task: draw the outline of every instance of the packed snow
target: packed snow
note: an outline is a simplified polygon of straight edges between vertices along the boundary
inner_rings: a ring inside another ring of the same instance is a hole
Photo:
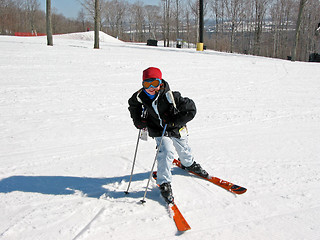
[[[94,31],[89,31],[85,33],[79,32],[67,34],[60,34],[56,36],[57,38],[62,39],[70,39],[79,40],[90,41],[94,41],[95,38]],[[99,32],[99,40],[100,42],[117,43],[121,43],[122,41],[107,34],[103,32]]]
[[[320,65],[316,63],[296,62],[252,56],[209,51],[198,52],[194,49],[181,49],[157,47],[128,43],[103,35],[99,50],[93,49],[92,32],[54,36],[54,47],[46,46],[46,37],[22,37],[0,36],[0,200],[0,239],[113,239],[117,240],[140,239],[203,239],[236,240],[277,239],[320,239],[320,174]],[[140,141],[130,194],[124,194],[128,185],[138,134],[132,123],[127,107],[127,99],[141,87],[142,71],[149,66],[159,67],[171,88],[194,100],[198,111],[195,119],[188,124],[190,143],[196,160],[211,174],[247,188],[247,193],[237,196],[202,179],[193,176],[173,166],[173,191],[177,205],[191,227],[189,231],[182,233],[178,231],[154,181],[150,184],[144,205],[139,203],[143,196],[156,151],[154,140]]]

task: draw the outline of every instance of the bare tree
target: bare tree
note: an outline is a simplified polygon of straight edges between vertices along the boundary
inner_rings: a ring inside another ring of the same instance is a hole
[[[319,0],[308,0],[305,5],[301,19],[301,29],[300,31],[298,44],[297,51],[297,55],[296,60],[298,59],[304,61],[308,61],[309,58],[310,60],[310,54],[318,52],[317,51],[317,38],[315,35],[315,28],[317,28],[320,18],[319,11],[320,13],[320,4]]]
[[[296,10],[294,6],[295,0],[277,0],[272,3],[270,7],[271,17],[272,22],[273,26],[271,30],[272,38],[272,52],[271,56],[279,58],[286,58],[290,53],[292,49],[292,36],[291,38],[292,32],[292,23],[293,16]]]
[[[230,0],[224,0],[225,2],[226,11],[228,19],[230,19],[230,32],[231,30],[230,39],[230,52],[233,52],[234,47],[235,35],[235,34],[238,29],[240,17],[243,13],[243,0],[234,0],[228,1]]]
[[[82,31],[86,31],[84,30],[88,29],[88,26],[86,26],[86,19],[85,14],[83,9],[81,9],[78,14],[77,19],[78,22],[80,22],[82,30]]]
[[[181,0],[175,0],[175,15],[176,31],[176,37],[178,40],[181,36],[180,35],[180,30],[179,32],[180,28],[179,26],[180,24],[180,17],[181,13],[180,15],[181,9]]]
[[[145,6],[146,18],[148,26],[148,38],[151,39],[157,39],[157,32],[159,27],[159,23],[161,22],[160,8],[159,6],[150,5],[146,5],[148,6]]]
[[[299,36],[301,28],[301,20],[303,12],[303,10],[307,1],[308,0],[300,0],[299,9],[299,11],[297,19],[296,26],[295,39],[292,54],[292,61],[295,61],[296,59],[297,48],[298,46]]]
[[[135,37],[137,41],[141,42],[145,41],[144,35],[145,31],[145,15],[144,6],[142,2],[138,1],[132,5],[133,19],[135,28]]]
[[[162,25],[163,33],[164,45],[165,47],[169,47],[170,31],[170,14],[171,0],[162,0],[163,4],[163,27]]]
[[[37,34],[37,30],[35,25],[36,19],[36,14],[38,10],[39,12],[40,6],[40,2],[39,4],[38,0],[25,0],[24,5],[28,21],[30,25],[31,32],[35,34],[35,35]]]
[[[256,55],[260,55],[260,47],[262,31],[264,19],[266,12],[268,0],[254,0],[255,12],[255,35],[254,54]]]
[[[214,43],[214,47],[217,48],[218,42],[219,22],[220,24],[221,12],[220,14],[221,7],[219,5],[219,0],[216,0],[209,2],[209,6],[212,13],[213,19],[214,19],[215,27],[214,31],[215,31]]]
[[[104,14],[103,12],[107,25],[107,29],[110,29],[110,34],[115,37],[122,37],[124,30],[124,26],[127,9],[127,2],[119,0],[111,0],[113,1],[108,1],[104,6]]]
[[[198,35],[199,31],[198,32],[199,22],[199,10],[198,5],[199,7],[198,0],[194,1],[192,0],[188,0],[188,7],[190,12],[191,26],[191,38],[193,43],[196,43],[199,37]]]
[[[96,1],[94,0],[78,0],[83,8],[84,11],[88,17],[93,23],[93,25],[95,21],[96,7]],[[104,21],[103,16],[105,16],[105,14],[103,12],[105,8],[102,6],[105,4],[105,0],[98,0],[99,4],[98,3],[99,15],[100,13],[99,18],[99,23],[100,31],[102,28],[102,22]]]
[[[52,46],[53,46],[52,31],[51,14],[51,0],[46,0],[46,23],[47,39],[47,45]]]
[[[100,4],[99,0],[95,0],[95,16],[94,21],[95,19],[94,24],[94,47],[95,49],[99,49],[99,39],[100,23]]]
[[[95,0],[78,0],[82,6],[83,8],[87,13],[89,15],[93,18],[94,18],[95,14]]]
[[[190,47],[191,40],[192,42],[190,35],[191,37],[191,27],[192,29],[191,24],[192,26],[191,19],[191,14],[187,4],[187,8],[186,6],[184,16],[186,28],[185,30],[186,34],[185,38],[186,42],[187,40],[188,48]]]
[[[4,1],[0,1],[0,33],[3,34],[10,34],[10,32],[16,30],[17,27],[16,26],[15,22],[17,21],[16,18],[18,11],[18,7],[16,3],[15,3],[11,0],[2,0]]]

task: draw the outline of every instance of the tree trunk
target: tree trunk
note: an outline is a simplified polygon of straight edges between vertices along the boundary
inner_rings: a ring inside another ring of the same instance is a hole
[[[47,39],[47,45],[49,46],[53,46],[52,30],[51,15],[51,0],[46,0],[46,23]]]
[[[100,23],[100,19],[99,0],[95,0],[95,16],[94,20],[95,18],[94,33],[94,49],[99,49],[99,39]]]
[[[179,31],[179,0],[176,0],[176,39],[179,39],[180,38]]]
[[[296,60],[296,56],[298,44],[300,31],[301,25],[301,19],[303,11],[303,9],[307,1],[308,0],[300,0],[300,3],[298,16],[296,25],[295,40],[292,53],[292,57],[291,60],[294,61]]]
[[[166,28],[167,36],[166,34],[167,42],[167,46],[165,47],[169,47],[170,31],[170,0],[167,0],[166,18],[167,20],[166,24]]]

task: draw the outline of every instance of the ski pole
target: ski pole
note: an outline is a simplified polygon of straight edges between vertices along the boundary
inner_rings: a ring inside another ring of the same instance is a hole
[[[163,130],[163,131],[159,145],[157,146],[157,150],[154,161],[153,160],[153,164],[151,170],[151,171],[147,184],[145,192],[142,200],[140,200],[141,203],[145,203],[146,202],[145,199],[147,192],[149,184],[153,174],[153,171],[157,157],[161,146],[162,142],[167,126],[167,124],[166,124]]]
[[[139,129],[138,137],[135,150],[133,162],[131,173],[129,183],[127,189],[127,191],[125,191],[125,194],[129,194],[129,190],[132,180],[133,173],[135,164],[136,158],[138,147],[140,137],[141,131],[141,129]]]

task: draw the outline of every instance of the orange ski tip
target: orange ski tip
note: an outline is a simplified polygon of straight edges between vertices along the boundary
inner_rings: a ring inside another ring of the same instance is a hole
[[[174,214],[173,218],[174,220],[178,230],[181,231],[186,231],[191,229],[191,228],[187,222],[182,215],[178,208],[174,203],[171,207],[172,210]]]

